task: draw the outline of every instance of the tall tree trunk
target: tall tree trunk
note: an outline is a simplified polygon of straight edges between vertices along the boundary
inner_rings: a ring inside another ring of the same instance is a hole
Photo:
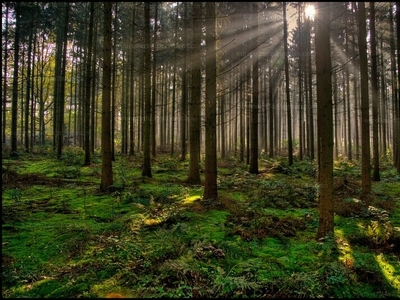
[[[134,131],[134,117],[135,91],[134,86],[135,88],[134,68],[135,54],[135,47],[131,47],[129,51],[130,51],[130,93],[129,110],[130,108],[129,115],[129,155],[132,156],[135,154]],[[135,14],[135,6],[133,9],[131,28],[131,45],[134,45],[135,41],[135,19],[136,21]]]
[[[316,34],[315,39],[316,61],[317,91],[318,144],[318,160],[319,164],[318,181],[320,186],[319,205],[319,224],[316,238],[318,240],[328,235],[333,234],[334,228],[333,189],[333,131],[332,108],[331,60],[330,41],[330,2],[317,2],[319,16],[316,21]]]
[[[192,66],[191,64],[192,71],[191,94],[189,105],[190,122],[189,124],[190,128],[189,143],[190,158],[189,163],[189,172],[187,182],[194,184],[201,184],[200,171],[200,144],[201,122],[201,54],[200,50],[201,44],[201,18],[202,2],[193,2],[193,30],[192,53]]]
[[[111,55],[112,41],[111,43],[112,31],[111,25],[112,19],[112,2],[103,2],[104,9],[103,42],[103,69],[102,112],[102,143],[101,147],[102,151],[102,169],[100,189],[102,191],[106,191],[113,183],[112,159],[110,123],[111,85]]]
[[[33,108],[30,102],[31,102],[31,89],[32,91],[31,84],[32,84],[31,77],[32,66],[31,62],[32,54],[32,28],[29,29],[28,50],[27,72],[26,79],[26,88],[25,109],[25,117],[24,122],[25,120],[24,129],[24,133],[25,151],[29,153],[30,151],[30,145],[29,124],[29,114],[31,106],[33,110]]]
[[[370,123],[369,118],[368,75],[367,45],[366,40],[366,25],[365,2],[358,2],[359,44],[360,69],[361,77],[361,97],[362,133],[361,137],[362,141],[361,157],[362,163],[362,194],[363,198],[367,197],[371,190],[371,177],[370,170],[371,172],[370,149]]]
[[[170,154],[172,156],[174,155],[175,129],[175,116],[176,94],[176,77],[177,61],[177,57],[176,53],[178,36],[178,9],[179,5],[176,6],[175,27],[174,48],[174,63],[173,70],[174,68],[173,75],[173,87],[172,104],[171,125]]]
[[[218,200],[217,185],[217,169],[216,138],[216,81],[217,77],[216,68],[216,35],[215,20],[216,16],[215,11],[215,2],[206,2],[206,49],[206,92],[205,115],[205,178],[203,199],[208,200]]]
[[[359,112],[358,99],[358,83],[359,71],[356,59],[356,57],[353,62],[353,74],[354,103],[354,111],[355,129],[354,127],[355,135],[356,158],[357,162],[360,158],[360,149],[359,126],[359,115],[358,110]],[[358,16],[356,2],[352,2],[352,8],[355,12],[351,15],[353,23],[358,23]],[[355,49],[356,39],[355,41],[356,36],[355,32],[353,35],[352,52],[355,58],[357,54]],[[357,30],[357,26],[354,26],[353,29],[355,31]]]
[[[154,37],[153,52],[152,50],[153,55],[152,76],[152,84],[151,107],[152,107],[151,114],[151,146],[152,156],[155,157],[156,155],[156,99],[156,74],[157,58],[156,54],[157,48],[156,50],[157,45],[158,17],[158,2],[154,2],[155,8],[154,7],[155,12],[154,21],[155,22],[154,27]],[[185,25],[184,29],[186,32],[186,27]]]
[[[91,102],[90,107],[91,107],[90,114],[90,139],[89,137],[90,143],[90,153],[94,154],[96,143],[96,134],[97,128],[96,124],[97,118],[97,101],[96,92],[98,85],[96,81],[96,71],[97,63],[96,65],[97,55],[97,48],[96,50],[97,42],[97,26],[98,22],[94,22],[93,39],[92,45],[93,43],[91,70],[92,73],[91,92],[92,93],[90,99]],[[95,14],[94,17],[96,19],[97,16]]]
[[[8,2],[5,2],[6,8],[5,17],[4,40],[4,65],[3,86],[3,93],[2,114],[2,144],[7,142],[6,141],[6,124],[7,124],[6,120],[7,98],[7,94],[8,78],[7,73],[8,75],[8,36],[9,26],[8,22],[9,4]]]
[[[91,101],[90,100],[91,84],[92,76],[91,67],[91,63],[93,43],[93,34],[94,12],[94,2],[90,2],[90,8],[89,29],[87,50],[86,65],[86,75],[85,98],[85,127],[84,131],[85,139],[85,152],[84,165],[90,165],[91,161],[90,150],[90,105]]]
[[[183,54],[182,79],[182,93],[181,106],[180,127],[181,139],[180,137],[181,143],[181,156],[180,158],[182,162],[186,159],[187,149],[187,91],[187,35],[187,26],[183,26],[183,41],[184,45]],[[184,2],[184,19],[187,23],[187,2]]]
[[[309,99],[307,109],[308,107],[309,123],[309,138],[308,136],[310,146],[309,153],[311,161],[312,160],[314,160],[315,156],[315,152],[314,129],[314,121],[313,104],[313,100],[312,77],[312,62],[311,57],[312,53],[311,48],[311,26],[310,21],[311,20],[307,19],[307,38],[308,50],[307,54],[308,60],[308,66],[307,64],[308,70],[307,72],[308,76],[308,90],[309,94],[308,97]]]
[[[375,11],[374,2],[369,2],[370,10],[370,38],[371,58],[372,62],[371,71],[372,100],[372,117],[373,125],[372,123],[373,135],[373,175],[372,180],[376,181],[380,181],[379,164],[379,148],[378,125],[379,121],[378,110],[379,100],[378,83],[377,60],[376,46],[375,33]]]
[[[144,62],[145,78],[144,76],[145,84],[144,104],[145,106],[143,124],[144,133],[143,138],[144,143],[143,146],[143,162],[142,175],[150,178],[152,177],[151,168],[151,160],[150,143],[151,133],[150,128],[151,124],[150,120],[151,112],[151,55],[150,32],[150,3],[145,1],[144,10],[144,17],[145,21],[144,34],[145,51],[144,56]]]
[[[395,52],[396,52],[396,48],[394,34],[394,28],[393,4],[390,5],[390,15],[389,19],[390,25],[390,49],[391,49],[390,53],[391,75],[391,86],[393,91],[392,94],[392,133],[392,147],[393,163],[395,167],[396,165],[398,153],[397,150],[399,146],[399,140],[400,136],[399,134],[399,130],[396,130],[397,124],[397,115],[399,107],[399,98],[400,100],[398,81],[397,74],[399,71],[397,70]],[[398,45],[400,44],[398,40]]]
[[[274,102],[274,92],[273,92],[275,84],[275,77],[272,70],[272,58],[271,56],[269,63],[268,73],[269,83],[268,91],[269,99],[269,157],[274,157],[274,130],[273,132],[274,126],[273,127],[274,121],[274,116],[273,112]]]
[[[303,142],[303,107],[302,100],[303,96],[302,83],[303,82],[302,77],[303,59],[302,55],[303,47],[303,38],[301,17],[302,7],[302,3],[298,2],[299,7],[298,8],[298,49],[299,53],[298,58],[298,74],[299,96],[299,102],[298,100],[299,109],[299,160],[303,160],[303,151],[304,147]]]
[[[400,97],[400,2],[396,2],[396,10],[397,44],[397,71],[397,100],[395,108],[395,119],[396,121],[395,128],[392,130],[397,132],[396,137],[397,135],[397,144],[395,156],[396,157],[395,161],[395,165],[397,169],[398,173],[400,173],[400,145],[399,141],[400,129],[400,103],[399,105]]]
[[[253,19],[255,20],[255,24],[251,24],[257,28],[254,29],[255,33],[255,43],[253,47],[252,55],[253,59],[252,72],[253,83],[252,90],[253,99],[252,104],[251,133],[251,151],[250,162],[249,173],[254,174],[259,174],[258,163],[258,125],[259,95],[259,91],[258,84],[259,86],[258,65],[258,2],[253,3]]]
[[[115,143],[116,111],[116,59],[117,55],[116,51],[117,37],[117,32],[118,31],[114,30],[112,45],[112,74],[111,107],[111,151],[112,161],[115,161]],[[118,2],[115,2],[115,9],[114,28],[117,28],[118,16]]]
[[[17,151],[17,124],[18,102],[18,88],[19,66],[19,58],[20,36],[20,32],[21,28],[20,21],[21,23],[20,8],[20,2],[17,2],[15,9],[16,21],[16,25],[14,37],[14,65],[13,80],[12,101],[12,105],[11,128],[11,157],[18,156]]]
[[[58,132],[57,136],[58,140],[57,145],[57,158],[61,160],[63,146],[64,132],[64,117],[65,95],[65,78],[67,59],[67,38],[69,18],[69,4],[67,1],[65,9],[64,22],[62,40],[62,46],[63,44],[62,53],[62,57],[61,61],[62,61],[60,77],[59,94],[58,92],[59,97],[58,104],[59,102],[57,122],[58,126],[57,131]]]

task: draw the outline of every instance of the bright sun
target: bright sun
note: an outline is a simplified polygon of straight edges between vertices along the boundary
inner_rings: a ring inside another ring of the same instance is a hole
[[[312,19],[310,20],[314,20],[315,13],[315,9],[313,5],[307,5],[305,9],[305,13],[306,17]]]

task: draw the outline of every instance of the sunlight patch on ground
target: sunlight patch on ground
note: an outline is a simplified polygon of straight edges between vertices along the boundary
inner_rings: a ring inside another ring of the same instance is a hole
[[[382,253],[380,254],[375,256],[376,261],[378,264],[380,268],[382,273],[390,284],[400,293],[400,274],[399,276],[400,263],[398,262],[397,261],[397,266],[394,266],[389,263],[385,258],[383,254]]]
[[[201,196],[199,195],[192,195],[194,196],[185,197],[187,198],[183,199],[183,204],[186,205],[191,204],[196,201],[201,199]]]
[[[336,241],[338,248],[340,252],[339,260],[343,263],[346,268],[351,268],[354,266],[354,262],[353,251],[348,241],[345,237],[344,231],[340,229],[336,229],[335,231]]]

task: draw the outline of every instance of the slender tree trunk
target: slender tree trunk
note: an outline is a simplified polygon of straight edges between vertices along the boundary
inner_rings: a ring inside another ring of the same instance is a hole
[[[96,134],[97,128],[96,124],[97,118],[97,103],[96,90],[98,86],[96,80],[96,68],[97,52],[96,48],[97,42],[97,22],[95,22],[93,32],[93,44],[91,70],[92,74],[91,91],[90,103],[91,108],[90,113],[90,139],[89,137],[90,143],[90,153],[94,154],[96,143]],[[94,15],[95,20],[97,15]]]
[[[145,78],[144,76],[145,84],[144,104],[145,106],[144,117],[142,125],[144,130],[143,141],[144,141],[143,148],[143,162],[142,175],[150,178],[152,177],[151,168],[151,157],[150,147],[151,133],[150,128],[151,124],[150,120],[151,112],[151,60],[150,27],[150,2],[145,2],[144,8],[145,30],[144,35],[145,33],[144,41],[145,45],[144,62]]]
[[[189,145],[190,156],[189,165],[189,172],[187,182],[194,184],[201,184],[200,171],[200,145],[201,123],[201,54],[200,50],[201,44],[201,18],[202,2],[193,2],[193,27],[192,56],[192,66],[191,64],[192,71],[191,94],[189,105],[190,122],[189,123],[190,128]]]
[[[316,238],[318,240],[328,235],[333,234],[334,228],[333,191],[333,131],[332,108],[331,60],[330,41],[330,2],[318,2],[317,7],[319,16],[316,21],[316,34],[315,39],[316,61],[317,89],[318,147],[319,154],[318,159],[319,164],[318,181],[320,186],[319,205],[319,224]]]
[[[177,50],[178,29],[178,9],[179,5],[176,6],[175,27],[174,50],[174,65],[173,70],[174,68],[173,75],[173,87],[172,104],[171,125],[171,137],[170,144],[171,142],[170,149],[170,155],[172,156],[174,155],[175,129],[175,113],[176,93],[176,77],[177,61],[176,48]]]
[[[6,7],[5,18],[4,39],[4,65],[3,86],[3,93],[2,114],[2,143],[6,143],[6,124],[7,124],[6,120],[7,98],[7,94],[8,78],[7,73],[8,75],[8,35],[9,27],[8,23],[9,3],[5,2]]]
[[[361,131],[362,147],[361,151],[362,167],[362,195],[364,199],[371,190],[371,177],[370,170],[371,172],[370,149],[370,123],[369,118],[368,75],[367,45],[366,40],[366,25],[365,2],[358,2],[358,12],[359,34],[359,50],[360,62],[361,84],[361,107],[362,125]]]
[[[65,76],[67,60],[67,38],[69,18],[69,4],[67,1],[65,9],[64,21],[62,41],[63,48],[62,49],[62,60],[61,58],[62,63],[61,67],[60,84],[59,88],[60,88],[58,95],[59,95],[59,99],[58,118],[57,116],[58,124],[58,132],[57,136],[58,140],[57,145],[57,158],[61,160],[63,146],[64,132],[64,117],[65,95]]]
[[[114,30],[112,45],[112,74],[111,107],[111,151],[112,161],[115,161],[115,140],[116,120],[116,59],[117,55],[116,50],[117,39],[116,30]],[[114,28],[117,28],[118,23],[118,2],[115,2],[115,9]]]
[[[135,96],[134,98],[135,92],[135,88],[134,90],[135,84],[134,71],[135,51],[135,47],[131,47],[130,50],[131,57],[130,58],[130,98],[129,105],[130,103],[129,109],[130,107],[129,118],[130,125],[129,128],[129,155],[132,156],[135,154],[135,149],[134,151],[135,146],[134,139],[134,112]],[[136,21],[135,14],[135,6],[133,9],[132,23],[131,26],[131,45],[134,45],[135,41],[135,19]]]
[[[253,2],[253,18],[256,22],[255,37],[256,41],[252,51],[253,61],[252,72],[253,84],[252,91],[253,99],[252,103],[251,136],[251,151],[249,173],[255,174],[259,174],[258,163],[258,125],[259,95],[259,91],[258,84],[259,86],[258,65],[258,4]]]
[[[373,125],[372,123],[373,131],[373,175],[372,180],[376,181],[380,181],[379,164],[379,148],[378,125],[379,121],[378,110],[379,100],[378,83],[377,60],[376,46],[375,33],[375,11],[374,2],[369,2],[370,10],[370,38],[371,58],[372,62],[371,71],[372,100],[372,117]]]
[[[399,102],[400,98],[400,2],[396,2],[396,16],[397,38],[397,73],[397,101],[395,107],[395,119],[396,121],[395,128],[393,128],[393,131],[396,131],[397,141],[396,152],[394,156],[395,156],[395,165],[397,169],[398,173],[400,173],[400,145],[399,141],[400,129],[400,106]]]
[[[397,150],[399,142],[398,141],[400,136],[398,130],[396,130],[397,122],[397,118],[396,118],[398,110],[400,97],[399,92],[397,73],[398,72],[396,64],[396,55],[395,57],[396,48],[394,34],[394,28],[393,3],[390,6],[390,15],[389,19],[390,25],[390,49],[391,49],[390,53],[391,75],[391,86],[393,91],[392,94],[392,149],[391,149],[393,157],[392,156],[394,166],[396,166],[397,156],[398,153]]]
[[[154,2],[155,8],[154,7],[155,12],[154,21],[155,23],[154,28],[154,41],[152,54],[153,54],[152,77],[152,81],[151,108],[152,106],[151,115],[151,146],[152,156],[155,157],[156,155],[156,74],[157,58],[156,53],[157,49],[156,48],[157,44],[158,18],[158,2]],[[185,25],[184,29],[186,32],[186,27]],[[186,1],[185,4],[186,6]]]
[[[29,30],[28,49],[27,73],[26,82],[26,88],[25,109],[25,115],[24,122],[25,120],[24,129],[24,133],[25,151],[29,153],[30,151],[30,145],[29,124],[29,114],[31,106],[31,89],[32,91],[31,84],[32,84],[31,77],[32,65],[31,67],[32,49],[32,29],[30,28]]]
[[[314,121],[313,104],[313,100],[312,77],[312,67],[311,54],[312,56],[311,47],[311,26],[310,21],[311,20],[307,19],[307,28],[308,50],[307,54],[308,60],[308,85],[309,97],[308,95],[309,100],[307,108],[308,108],[309,122],[309,138],[308,136],[310,147],[309,152],[311,161],[312,160],[314,160],[315,156],[315,152],[314,129]]]
[[[85,152],[84,165],[90,165],[91,161],[90,150],[90,135],[89,137],[90,129],[90,106],[91,100],[90,102],[91,82],[92,78],[91,65],[92,52],[93,42],[93,34],[94,12],[94,2],[90,2],[90,11],[89,28],[88,41],[86,63],[86,75],[85,98],[85,128],[84,132],[85,136]]]
[[[208,200],[218,200],[217,185],[217,165],[216,142],[216,81],[217,77],[216,68],[216,45],[215,20],[216,16],[215,11],[215,2],[206,2],[206,48],[207,46],[206,55],[206,81],[205,126],[206,135],[205,146],[205,178],[203,199]]]
[[[353,64],[353,77],[354,83],[353,81],[354,95],[354,111],[355,129],[354,127],[355,133],[355,138],[356,156],[356,160],[359,161],[360,157],[360,149],[359,126],[359,115],[358,110],[359,112],[358,99],[358,83],[359,71],[357,63],[356,58],[355,58]],[[356,2],[352,2],[352,7],[354,11],[355,12],[351,15],[353,23],[357,23],[358,25],[358,14],[357,9]],[[355,48],[356,41],[355,39],[356,35],[354,32],[353,37],[352,50],[354,58],[357,55]],[[354,26],[353,29],[355,31],[357,30],[357,26]]]
[[[183,26],[183,41],[184,45],[183,54],[182,79],[182,88],[181,111],[180,118],[181,148],[181,155],[180,160],[183,161],[186,159],[187,149],[187,131],[186,127],[187,123],[187,26]],[[187,2],[184,2],[184,20],[187,21]]]
[[[102,151],[102,169],[100,189],[102,191],[106,191],[113,183],[112,159],[110,123],[111,85],[111,55],[112,41],[111,43],[112,31],[111,25],[112,19],[112,2],[103,2],[104,9],[103,46],[103,69],[102,112],[102,143],[101,147]]]
[[[303,151],[304,147],[303,142],[303,107],[302,100],[303,96],[302,81],[302,76],[303,60],[302,53],[303,49],[302,45],[303,39],[302,34],[303,36],[302,29],[301,16],[302,6],[301,2],[297,2],[299,3],[298,14],[298,35],[299,33],[298,42],[299,42],[298,49],[299,53],[298,64],[298,74],[299,96],[299,149],[299,160],[303,160]]]

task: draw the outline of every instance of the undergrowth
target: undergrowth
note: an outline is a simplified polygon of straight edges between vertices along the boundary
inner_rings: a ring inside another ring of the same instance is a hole
[[[118,156],[113,164],[115,175],[114,192],[104,194],[99,191],[101,164],[98,154],[94,154],[91,165],[83,166],[83,152],[79,149],[67,149],[61,159],[42,149],[40,154],[22,154],[16,159],[3,159],[2,190],[2,296],[6,298],[49,298],[155,297],[180,298],[198,297],[317,298],[380,298],[400,296],[399,263],[400,241],[399,176],[394,168],[387,164],[382,165],[381,182],[373,182],[372,202],[367,205],[360,200],[360,167],[358,163],[343,160],[335,161],[335,234],[323,240],[315,241],[318,224],[318,200],[317,167],[315,162],[296,160],[290,167],[284,159],[260,158],[260,174],[249,174],[246,165],[233,158],[225,158],[218,163],[219,197],[217,204],[202,199],[203,186],[186,184],[188,162],[175,157],[159,156],[152,161],[153,178],[149,179],[141,177],[141,157]]]

